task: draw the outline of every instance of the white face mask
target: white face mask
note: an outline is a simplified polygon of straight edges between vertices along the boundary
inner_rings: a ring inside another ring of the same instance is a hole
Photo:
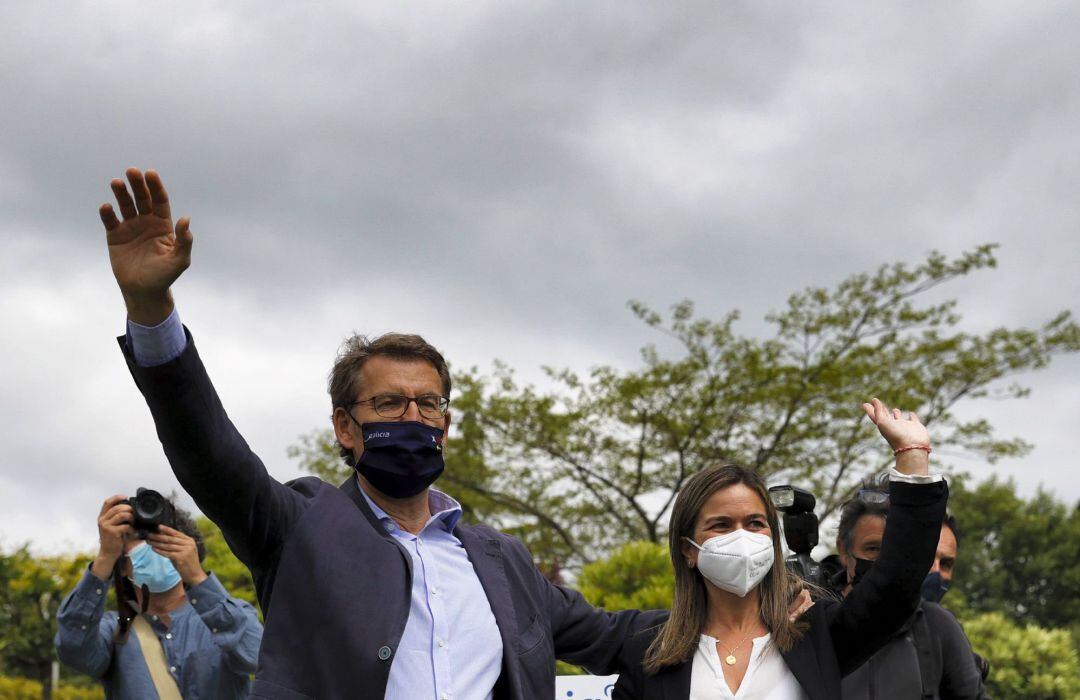
[[[774,561],[773,539],[766,535],[739,529],[729,533],[710,538],[700,545],[689,538],[683,538],[700,550],[697,560],[697,567],[705,578],[719,588],[743,597],[756,587],[770,570]]]

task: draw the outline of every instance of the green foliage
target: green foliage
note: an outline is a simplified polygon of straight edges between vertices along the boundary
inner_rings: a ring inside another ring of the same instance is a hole
[[[38,700],[43,697],[42,683],[37,681],[15,677],[0,676],[0,700]],[[53,700],[103,700],[105,691],[99,686],[87,686],[69,685],[62,683],[52,693]]]
[[[1020,623],[1032,622],[1047,627],[1069,627],[1080,625],[1080,504],[1068,507],[1041,488],[1030,501],[1018,497],[1014,482],[992,478],[971,489],[966,488],[961,480],[953,480],[949,507],[958,520],[962,535],[954,578],[954,590],[946,599],[950,608],[954,608],[953,595],[958,592],[970,613],[1000,611]]]
[[[213,572],[230,595],[246,601],[258,607],[254,584],[250,573],[246,566],[238,560],[232,552],[219,528],[206,517],[198,517],[197,526],[204,539],[207,554],[203,564],[204,570]]]
[[[298,437],[298,444],[290,445],[287,449],[287,456],[298,460],[300,468],[330,483],[341,484],[353,470],[341,460],[332,429],[317,429]]]
[[[34,557],[25,546],[9,554],[0,554],[0,673],[39,680],[39,684],[50,682],[57,611],[66,593],[73,588],[88,566],[89,556]]]
[[[988,693],[997,700],[1072,700],[1080,697],[1080,662],[1068,630],[1045,629],[1032,624],[1020,627],[1000,613],[986,613],[964,621],[964,627],[975,651],[991,660],[991,669],[987,684]]]
[[[576,583],[578,589],[591,604],[611,610],[638,609],[668,609],[671,605],[674,586],[674,573],[666,546],[651,542],[631,542],[619,548],[608,558],[585,565]]]
[[[731,461],[753,466],[773,481],[793,481],[816,491],[822,518],[838,508],[860,479],[892,462],[886,445],[866,422],[859,405],[871,394],[918,413],[931,430],[935,446],[962,450],[990,461],[1026,453],[1030,446],[1018,438],[998,438],[985,420],[959,421],[951,411],[960,400],[988,396],[1012,398],[1026,395],[1026,388],[1000,380],[1047,365],[1055,355],[1080,351],[1080,327],[1063,311],[1038,329],[995,329],[980,335],[962,332],[956,301],[926,302],[927,292],[972,272],[997,266],[992,245],[984,245],[951,260],[935,252],[919,265],[897,263],[848,278],[832,289],[810,288],[789,296],[785,308],[766,316],[776,335],[764,340],[738,335],[735,310],[718,320],[699,318],[689,300],[676,304],[667,318],[636,301],[629,305],[639,320],[675,341],[680,351],[670,355],[649,344],[642,351],[642,366],[630,370],[601,365],[584,374],[568,369],[545,368],[553,386],[545,389],[519,384],[510,368],[498,362],[490,376],[472,370],[455,375],[454,426],[443,485],[487,522],[520,535],[543,563],[558,562],[573,569],[628,541],[663,541],[669,506],[686,479],[710,462]],[[304,436],[292,453],[308,471],[322,475],[332,454],[325,432]]]

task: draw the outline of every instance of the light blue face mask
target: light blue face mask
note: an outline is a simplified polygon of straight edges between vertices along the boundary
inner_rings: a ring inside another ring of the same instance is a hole
[[[142,542],[127,553],[132,565],[132,578],[136,586],[141,588],[145,584],[151,593],[161,593],[172,589],[181,581],[181,577],[169,559],[157,553],[146,543]]]

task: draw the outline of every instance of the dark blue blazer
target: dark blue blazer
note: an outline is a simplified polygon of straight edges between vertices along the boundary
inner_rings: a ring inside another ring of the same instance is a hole
[[[160,441],[179,481],[203,512],[220,527],[233,552],[251,569],[265,618],[264,635],[251,698],[336,698],[383,699],[390,669],[410,611],[411,558],[375,518],[352,478],[338,488],[310,476],[284,484],[273,479],[228,419],[188,333],[186,349],[179,358],[160,367],[137,367],[122,336],[119,340],[131,372],[152,413]],[[613,673],[621,641],[633,631],[651,624],[654,614],[632,612],[606,613],[590,606],[577,592],[551,584],[539,572],[522,542],[488,527],[458,524],[454,532],[465,548],[489,600],[503,643],[503,667],[495,697],[528,700],[554,698],[554,666],[556,657],[601,673]]]

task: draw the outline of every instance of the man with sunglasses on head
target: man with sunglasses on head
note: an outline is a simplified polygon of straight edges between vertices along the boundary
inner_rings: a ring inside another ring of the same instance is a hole
[[[923,594],[915,614],[898,632],[892,641],[842,681],[843,700],[906,700],[915,698],[950,699],[987,699],[981,674],[964,631],[953,615],[938,604],[942,596],[940,581],[946,576],[951,580],[952,563],[955,559],[955,521],[948,517],[942,525],[942,536],[934,563],[923,586]],[[842,506],[836,545],[843,568],[834,581],[834,587],[845,597],[854,586],[865,585],[863,580],[879,555],[889,510],[889,480],[871,479],[864,482],[854,497]]]
[[[605,613],[589,606],[579,594],[546,581],[521,542],[487,527],[462,524],[460,504],[432,486],[444,469],[442,450],[450,424],[450,375],[442,355],[419,336],[394,333],[371,339],[356,335],[344,343],[329,378],[333,426],[343,459],[357,472],[338,487],[308,476],[283,485],[271,477],[228,418],[173,303],[170,286],[189,265],[193,239],[186,216],[173,223],[168,196],[158,174],[133,168],[111,184],[120,214],[107,203],[100,208],[114,275],[127,305],[127,334],[119,340],[130,370],[151,410],[161,442],[179,481],[206,515],[219,525],[236,555],[251,569],[265,617],[265,631],[251,697],[468,700],[490,698],[528,700],[553,696],[556,657],[601,673],[611,672],[620,641],[634,628],[651,624],[649,613]]]

